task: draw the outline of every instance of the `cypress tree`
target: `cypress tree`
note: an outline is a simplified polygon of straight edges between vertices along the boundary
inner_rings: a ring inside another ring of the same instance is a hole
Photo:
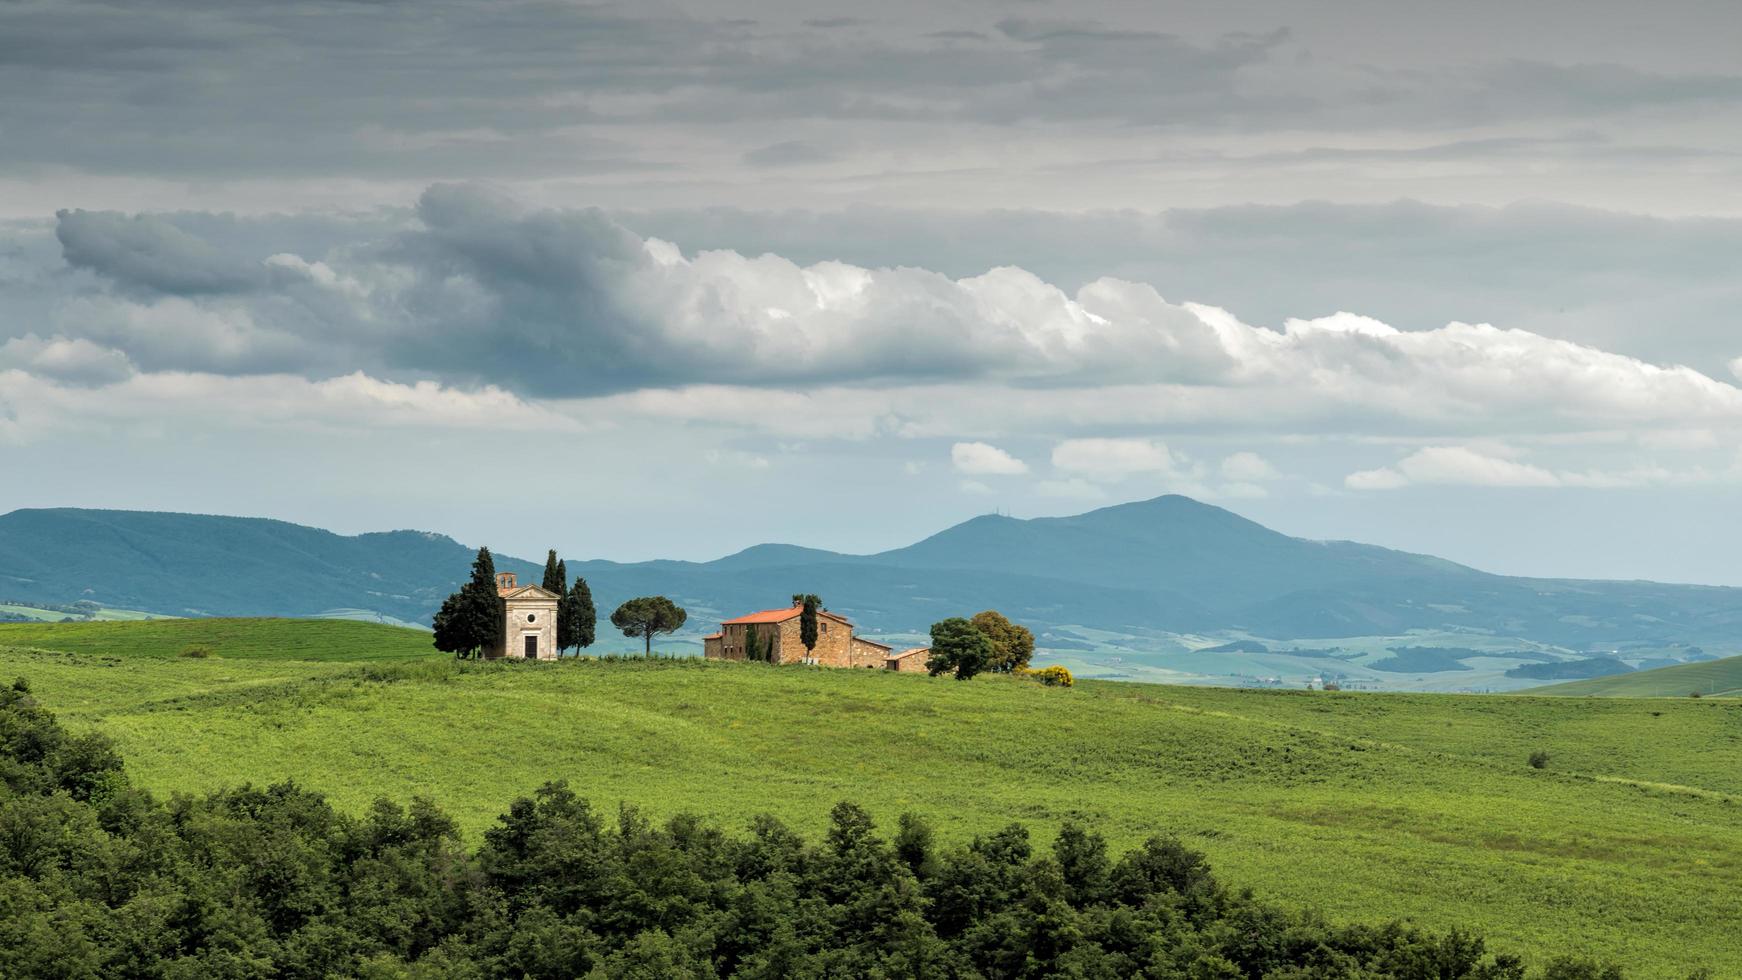
[[[560,597],[565,593],[567,587],[565,566],[558,558],[553,548],[548,553],[541,584],[542,588]]]
[[[454,653],[458,659],[471,649],[462,627],[464,617],[460,613],[464,600],[464,591],[451,594],[444,601],[433,619],[433,644],[438,651]]]
[[[802,606],[800,625],[800,639],[809,654],[814,654],[814,649],[819,638],[817,614],[821,605],[821,599],[815,594],[795,594],[793,598],[795,605]]]
[[[591,646],[596,638],[596,609],[587,583],[584,578],[577,576],[559,604],[558,625],[559,647],[581,649]]]
[[[505,625],[505,606],[497,591],[493,558],[487,547],[481,547],[474,562],[470,579],[462,589],[463,599],[460,605],[461,636],[470,641],[468,648],[476,654],[502,646]]]
[[[478,655],[480,651],[501,645],[504,627],[504,605],[497,593],[493,560],[488,548],[481,548],[473,564],[470,578],[463,586],[444,601],[433,622],[434,644],[438,650],[454,653],[458,659]]]

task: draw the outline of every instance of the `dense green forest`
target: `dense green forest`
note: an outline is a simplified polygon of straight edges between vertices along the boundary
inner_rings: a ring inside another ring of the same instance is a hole
[[[955,847],[939,847],[924,822],[905,815],[887,838],[854,803],[836,805],[822,841],[807,841],[771,816],[754,817],[740,837],[688,815],[656,825],[630,807],[602,815],[558,782],[514,802],[473,851],[465,848],[455,822],[422,799],[403,806],[383,800],[355,818],[338,812],[319,795],[290,783],[160,800],[128,782],[120,756],[102,734],[66,732],[19,680],[0,696],[0,975],[8,977],[922,977],[1413,978],[1511,980],[1527,976],[1521,962],[1465,932],[1434,933],[1403,924],[1333,925],[1311,913],[1285,911],[1218,882],[1201,855],[1162,835],[1115,858],[1094,828],[1069,823],[1042,854],[1019,823]],[[1621,977],[1619,970],[1571,959],[1551,963],[1535,976],[1559,980]]]

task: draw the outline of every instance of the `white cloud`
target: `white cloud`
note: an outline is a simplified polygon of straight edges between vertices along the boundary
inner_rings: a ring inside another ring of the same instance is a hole
[[[961,473],[979,475],[1018,475],[1028,472],[1028,466],[1020,460],[992,445],[982,442],[958,442],[951,447],[951,457],[953,465]]]
[[[995,491],[989,486],[982,482],[973,480],[964,480],[959,483],[959,488],[962,492],[975,495],[990,495]]]
[[[1375,469],[1355,472],[1345,477],[1344,485],[1350,489],[1359,490],[1384,490],[1400,488],[1409,485],[1409,480],[1400,471],[1390,468],[1383,467]]]
[[[60,336],[43,339],[31,333],[0,344],[0,370],[14,368],[65,383],[101,385],[123,380],[135,373],[133,365],[124,353],[81,339],[70,339]]]
[[[1612,488],[1708,479],[1710,475],[1701,470],[1678,472],[1658,465],[1641,465],[1622,470],[1559,471],[1509,458],[1516,453],[1508,447],[1496,445],[1479,449],[1467,446],[1438,446],[1422,448],[1391,466],[1348,474],[1344,486],[1357,490],[1387,490],[1412,485],[1441,485],[1528,488],[1577,487]]]
[[[1280,478],[1280,474],[1265,458],[1254,452],[1243,451],[1231,454],[1222,460],[1220,468],[1223,477],[1229,480],[1246,483],[1259,483]]]
[[[358,372],[317,382],[288,374],[241,378],[209,374],[171,372],[137,373],[97,389],[59,382],[42,375],[0,366],[0,404],[11,404],[9,437],[17,443],[88,432],[207,433],[218,430],[399,428],[409,430],[577,433],[588,431],[592,424],[494,387],[465,390],[423,381],[408,384],[381,380]]]
[[[1515,487],[1543,487],[1559,485],[1560,479],[1547,469],[1462,446],[1425,447],[1400,462],[1397,467],[1414,483]]]
[[[1140,438],[1083,438],[1063,441],[1053,449],[1050,459],[1054,468],[1067,473],[1077,474],[1096,482],[1115,482],[1137,474],[1171,474],[1181,462],[1164,444],[1156,440]]]

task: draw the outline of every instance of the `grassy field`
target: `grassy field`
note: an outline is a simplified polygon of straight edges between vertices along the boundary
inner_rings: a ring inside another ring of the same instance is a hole
[[[0,647],[35,647],[75,653],[106,653],[135,658],[175,658],[196,647],[205,649],[209,656],[225,659],[350,662],[430,657],[433,653],[430,632],[341,619],[167,619],[138,622],[0,623]]]
[[[1091,820],[1121,848],[1165,830],[1208,852],[1223,877],[1289,904],[1315,906],[1340,919],[1409,918],[1440,929],[1463,924],[1536,959],[1564,951],[1610,956],[1639,977],[1680,977],[1702,963],[1719,976],[1742,975],[1735,900],[1742,862],[1742,701],[1582,699],[1223,690],[1090,681],[1068,691],[1000,677],[966,683],[879,672],[677,661],[457,664],[428,650],[428,635],[359,623],[308,621],[189,621],[173,623],[0,626],[0,671],[29,677],[36,692],[72,726],[96,726],[117,739],[137,780],[164,792],[293,778],[356,810],[378,795],[433,797],[476,837],[515,796],[559,777],[604,806],[630,800],[659,815],[689,809],[735,824],[764,811],[815,834],[835,800],[859,800],[887,826],[904,809],[924,814],[951,840],[1023,820],[1043,840],[1067,816]],[[1545,770],[1524,763],[1537,748],[1551,753]],[[212,658],[180,657],[188,645],[209,646]]]
[[[1688,697],[1696,691],[1703,697],[1742,697],[1742,657],[1729,657],[1724,659],[1658,668],[1650,670],[1553,685],[1538,689],[1540,693],[1561,696],[1630,697],[1637,698],[1666,697]]]

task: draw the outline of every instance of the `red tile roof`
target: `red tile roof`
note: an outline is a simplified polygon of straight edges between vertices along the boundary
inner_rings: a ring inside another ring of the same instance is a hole
[[[713,633],[703,637],[704,640],[708,640],[723,639],[723,633]]]
[[[784,622],[801,614],[802,607],[795,606],[786,608],[766,610],[723,621],[722,625],[767,624]],[[851,621],[840,615],[824,610],[820,610],[817,614],[851,626]]]

